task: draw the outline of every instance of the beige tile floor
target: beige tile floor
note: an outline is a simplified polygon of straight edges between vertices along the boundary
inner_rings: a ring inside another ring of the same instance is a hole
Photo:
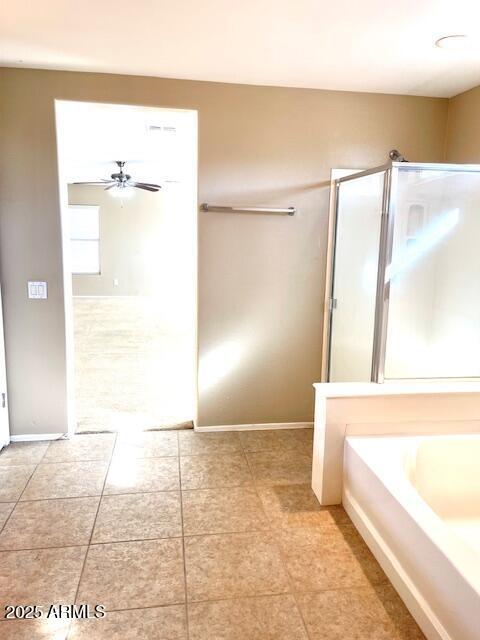
[[[105,605],[108,614],[103,620],[69,620],[0,621],[0,639],[12,640],[286,640],[419,640],[424,637],[341,507],[321,508],[309,487],[312,440],[311,430],[199,434],[191,431],[140,433],[137,438],[120,434],[82,434],[69,441],[9,445],[0,455],[0,613],[6,604],[88,603]]]

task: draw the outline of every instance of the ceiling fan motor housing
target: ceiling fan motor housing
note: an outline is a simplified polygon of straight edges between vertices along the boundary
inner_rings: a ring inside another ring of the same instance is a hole
[[[125,164],[125,161],[116,161],[117,164],[119,168],[119,172],[111,174],[111,178],[117,182],[121,183],[125,183],[131,179],[131,175],[127,174],[123,172],[123,168]]]

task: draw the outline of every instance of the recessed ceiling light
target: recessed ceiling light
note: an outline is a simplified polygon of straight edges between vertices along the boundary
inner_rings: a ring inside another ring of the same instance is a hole
[[[455,50],[464,50],[471,49],[473,44],[471,39],[465,34],[456,34],[439,38],[435,43],[437,47],[446,49]]]

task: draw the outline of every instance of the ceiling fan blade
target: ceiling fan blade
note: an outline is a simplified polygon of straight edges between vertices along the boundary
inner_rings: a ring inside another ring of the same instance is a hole
[[[135,184],[141,184],[146,186],[153,187],[159,189],[163,188],[161,186],[161,185],[150,183],[142,182],[138,182]]]
[[[137,188],[145,190],[152,192],[157,192],[159,191],[161,187],[157,186],[150,186],[146,184],[142,183],[134,182],[129,182],[128,185]]]
[[[111,184],[107,185],[104,190],[109,190],[118,185],[119,184],[115,181],[116,182],[111,182]]]

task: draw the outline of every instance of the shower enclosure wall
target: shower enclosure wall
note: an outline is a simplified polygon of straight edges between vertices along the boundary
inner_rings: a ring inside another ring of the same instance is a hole
[[[379,382],[402,379],[475,378],[480,376],[480,165],[422,164],[403,162],[390,162],[385,165],[335,180],[333,184],[331,219],[331,262],[327,286],[326,352],[322,378],[329,382],[368,381]]]

